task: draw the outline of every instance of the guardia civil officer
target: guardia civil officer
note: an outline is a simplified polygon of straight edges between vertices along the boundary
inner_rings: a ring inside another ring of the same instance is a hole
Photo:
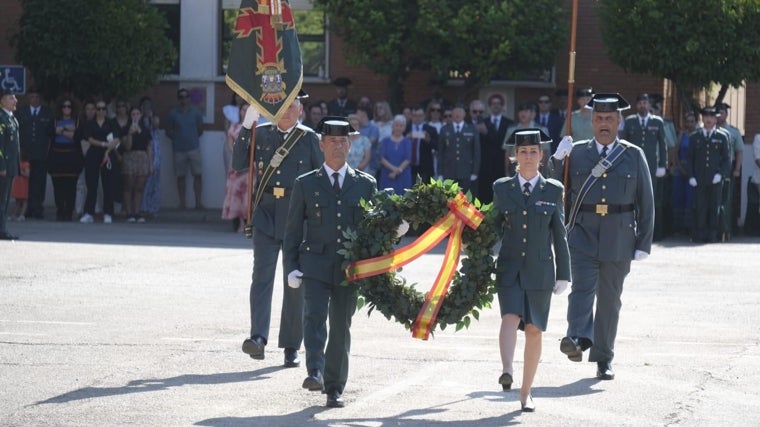
[[[622,111],[629,108],[629,103],[618,94],[595,94],[588,105],[592,110],[593,138],[573,143],[567,136],[562,140],[553,157],[560,160],[569,161],[569,172],[565,185],[571,206],[567,225],[573,283],[568,300],[568,335],[561,340],[560,349],[571,361],[582,361],[582,351],[591,348],[588,361],[597,362],[597,377],[604,380],[614,379],[612,364],[624,280],[630,270],[631,260],[644,260],[651,251],[654,221],[654,203],[650,171],[642,149],[617,137]],[[554,165],[559,175],[563,169],[561,165]]]
[[[438,160],[438,174],[444,179],[450,179],[456,181],[465,194],[469,189],[477,196],[477,180],[481,162],[481,145],[479,132],[474,124],[465,122],[465,111],[463,105],[459,104],[452,109],[452,123],[447,124],[442,127],[439,135],[437,152]]]
[[[253,265],[252,280],[249,298],[251,322],[250,337],[243,342],[242,350],[253,359],[264,359],[269,336],[272,296],[278,255],[282,248],[286,217],[295,178],[320,166],[324,160],[318,146],[318,137],[312,130],[297,122],[303,108],[300,100],[309,96],[302,90],[289,106],[284,114],[276,124],[268,123],[255,127],[254,165],[257,176],[256,185],[252,190],[254,212],[252,217]],[[278,346],[284,349],[284,367],[299,367],[298,350],[301,346],[303,335],[302,329],[303,291],[285,286],[286,276],[283,272],[283,300],[280,322]],[[246,171],[249,164],[249,154],[253,124],[258,118],[258,113],[252,105],[247,111],[240,133],[233,147],[232,166],[238,172]]]
[[[705,107],[701,111],[703,126],[690,135],[689,148],[690,175],[689,184],[695,188],[695,228],[692,234],[693,241],[710,242],[718,241],[719,221],[719,213],[722,194],[723,179],[730,176],[731,159],[730,161],[729,150],[732,145],[731,135],[724,129],[717,126],[717,117],[720,113],[713,107]]]
[[[298,177],[295,182],[287,219],[284,249],[284,261],[290,288],[303,290],[305,299],[304,310],[304,343],[308,376],[302,384],[306,390],[327,392],[327,407],[344,407],[343,395],[348,375],[351,338],[350,333],[351,319],[356,309],[357,285],[340,285],[346,278],[342,265],[344,257],[336,252],[342,248],[344,230],[355,227],[363,217],[360,199],[369,200],[376,189],[376,181],[372,176],[348,166],[346,160],[351,144],[349,136],[356,133],[345,118],[329,116],[322,119],[315,130],[322,135],[319,144],[326,161],[318,169]],[[329,317],[329,336],[327,325]]]
[[[19,237],[9,233],[6,227],[7,216],[12,185],[15,176],[19,175],[20,136],[19,138],[19,124],[13,113],[16,109],[17,103],[17,98],[12,90],[2,89],[0,96],[0,215],[0,240],[15,240]]]
[[[661,117],[650,112],[650,98],[647,93],[637,95],[636,102],[637,113],[626,117],[621,137],[626,140],[640,147],[644,152],[650,172],[655,200],[655,226],[653,240],[660,240],[664,237],[666,217],[664,211],[666,167],[668,163],[665,122]]]
[[[513,365],[518,327],[525,332],[523,378],[520,393],[522,412],[533,412],[535,408],[531,394],[531,389],[541,354],[542,333],[547,327],[552,291],[559,295],[565,290],[570,279],[570,261],[564,220],[563,185],[554,179],[545,179],[539,172],[544,150],[541,145],[549,146],[552,139],[537,127],[516,131],[508,138],[508,144],[512,145],[517,163],[517,172],[514,176],[498,179],[493,183],[494,211],[499,214],[497,223],[501,230],[501,247],[497,261],[497,289],[502,318],[499,336],[499,345],[503,368],[499,381],[505,391],[510,389],[513,381]]]

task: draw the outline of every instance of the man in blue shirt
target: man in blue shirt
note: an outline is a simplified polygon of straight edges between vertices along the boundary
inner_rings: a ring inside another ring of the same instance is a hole
[[[189,92],[185,89],[179,89],[178,94],[178,104],[170,111],[166,129],[167,135],[171,140],[174,153],[174,161],[180,209],[185,209],[186,184],[184,179],[189,171],[192,175],[196,209],[202,209],[201,196],[202,170],[199,142],[199,137],[202,133],[203,116],[198,109],[189,104]]]

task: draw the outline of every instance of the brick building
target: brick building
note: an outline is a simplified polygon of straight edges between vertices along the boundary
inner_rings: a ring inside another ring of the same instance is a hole
[[[174,27],[179,53],[178,63],[174,72],[163,77],[158,85],[134,96],[150,95],[154,100],[156,110],[162,118],[175,103],[176,90],[181,87],[199,91],[204,102],[199,106],[204,113],[207,129],[201,141],[204,158],[219,159],[204,175],[204,201],[205,206],[222,206],[224,175],[221,164],[221,148],[224,141],[222,107],[230,100],[231,92],[225,85],[223,71],[225,20],[239,5],[239,0],[151,0],[171,17],[170,26]],[[598,3],[581,1],[579,5],[576,46],[575,87],[591,86],[597,91],[619,92],[630,101],[640,92],[661,93],[666,96],[664,115],[680,123],[680,111],[667,81],[652,76],[627,73],[609,61],[601,41],[597,15]],[[308,46],[321,53],[305,64],[304,89],[311,94],[311,100],[334,98],[335,91],[330,81],[337,76],[348,76],[354,81],[348,93],[353,99],[365,94],[376,100],[385,99],[386,82],[384,77],[375,74],[365,68],[348,65],[344,59],[344,42],[325,29],[304,35],[299,24],[299,35],[302,39],[302,49]],[[514,116],[514,106],[525,101],[534,100],[542,93],[552,94],[556,89],[567,87],[568,65],[568,47],[558,53],[551,79],[544,81],[496,81],[481,90],[478,97],[484,100],[492,93],[502,93],[507,99],[507,115]],[[760,132],[760,108],[744,101],[760,94],[760,85],[752,83],[741,89],[730,91],[726,100],[732,107],[728,121],[744,132],[747,142],[752,143],[752,136]],[[0,40],[0,65],[15,64],[14,53],[7,40],[8,30],[17,26],[17,19],[20,13],[20,0],[0,0],[0,27],[4,30]],[[428,75],[414,72],[404,86],[406,104],[416,104],[429,96]],[[301,18],[324,23],[324,17],[316,16],[308,0],[291,0],[292,9],[305,14],[295,16],[298,23]],[[171,176],[169,172],[162,188],[167,192],[163,201],[168,207],[177,201]],[[451,101],[460,99],[460,87],[454,80],[444,87],[444,96]],[[569,11],[572,1],[565,0],[565,6]],[[26,104],[21,95],[20,104]]]

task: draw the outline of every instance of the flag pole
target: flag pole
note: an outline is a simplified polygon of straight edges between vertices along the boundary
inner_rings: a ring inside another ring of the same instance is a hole
[[[247,216],[246,223],[244,227],[244,233],[247,238],[252,238],[252,221],[253,209],[252,209],[254,181],[255,167],[255,142],[257,121],[255,121],[252,126],[249,149],[248,174],[247,181],[247,210],[246,208]],[[249,105],[249,109],[254,107]]]
[[[565,127],[565,135],[572,135],[572,106],[574,91],[575,75],[576,39],[578,4],[578,0],[573,0],[572,5],[572,10],[570,44],[569,56],[568,77],[567,117]],[[567,193],[569,192],[567,188],[569,181],[569,168],[570,158],[568,154],[565,158],[563,176],[563,184],[565,187],[565,198],[564,202],[565,212],[569,210]]]

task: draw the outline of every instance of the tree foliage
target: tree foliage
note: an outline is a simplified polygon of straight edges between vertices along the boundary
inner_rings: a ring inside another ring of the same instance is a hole
[[[627,71],[664,77],[672,80],[681,91],[689,92],[709,87],[713,83],[721,84],[725,88],[729,86],[739,87],[745,80],[759,80],[760,73],[760,0],[672,0],[665,2],[658,0],[601,0],[600,18],[602,34],[609,58]]]
[[[165,37],[164,32],[168,24],[159,11],[145,0],[23,0],[18,32],[10,40],[16,48],[16,59],[28,69],[36,86],[45,97],[53,98],[62,93],[72,93],[80,99],[96,96],[130,96],[138,91],[156,84],[158,77],[169,69],[177,54],[170,40]]]
[[[419,22],[418,28],[425,36],[425,49],[421,52],[434,70],[448,72],[457,71],[464,80],[465,90],[475,90],[488,83],[497,75],[503,79],[512,79],[535,74],[552,66],[560,49],[566,41],[568,24],[565,14],[559,2],[552,0],[473,1],[455,0],[443,1],[419,0],[421,11],[420,15],[426,17]]]
[[[567,33],[563,10],[556,0],[518,0],[504,1],[482,0],[389,0],[381,2],[369,0],[315,0],[314,3],[327,13],[330,21],[330,29],[340,35],[348,46],[347,58],[350,62],[365,66],[376,73],[388,76],[390,97],[400,94],[398,88],[413,70],[430,71],[436,77],[446,78],[454,72],[465,78],[464,91],[476,89],[487,83],[495,76],[512,77],[551,67],[561,46],[565,43]]]

